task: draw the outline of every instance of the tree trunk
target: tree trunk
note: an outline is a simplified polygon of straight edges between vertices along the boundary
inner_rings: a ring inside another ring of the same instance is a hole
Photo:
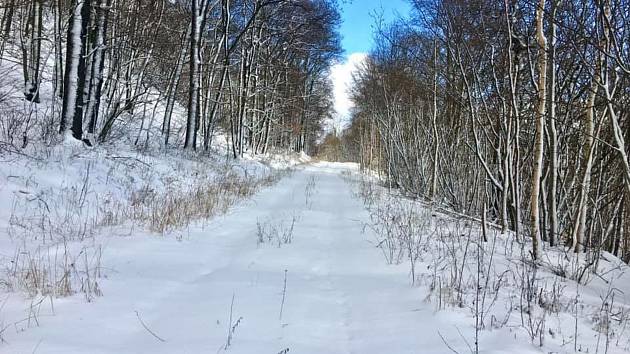
[[[1,27],[0,28],[0,64],[2,60],[6,43],[6,42],[10,36],[12,27],[13,19],[15,12],[15,0],[9,0],[6,9],[4,10]]]
[[[93,58],[91,64],[90,87],[87,105],[86,116],[89,120],[88,133],[93,144],[94,142],[92,137],[95,133],[99,113],[104,75],[105,50],[108,21],[108,11],[112,0],[101,0],[97,10],[97,17],[95,31],[95,38]]]
[[[63,57],[63,53],[62,44],[63,40],[62,25],[63,21],[62,10],[62,0],[58,0],[55,7],[53,5],[54,13],[54,59],[55,63],[54,72],[54,93],[58,98],[63,98],[63,84],[64,80]]]
[[[557,192],[558,176],[558,135],[556,127],[556,61],[556,48],[557,34],[556,13],[560,0],[552,0],[550,18],[550,39],[551,41],[549,51],[549,83],[548,87],[549,93],[548,107],[549,111],[548,125],[549,129],[550,165],[550,183],[548,195],[550,218],[549,236],[548,240],[551,247],[555,246],[559,227],[558,222]]]
[[[83,99],[83,94],[86,82],[85,81],[86,71],[85,50],[87,39],[87,28],[89,23],[91,0],[76,0],[73,5],[69,25],[67,39],[66,62],[66,69],[64,77],[64,93],[62,113],[60,128],[60,133],[65,134],[68,128],[68,122],[72,121],[71,131],[74,138],[78,140],[82,140],[84,104]]]
[[[176,97],[183,68],[188,52],[191,34],[191,26],[188,26],[188,28],[182,39],[182,44],[179,57],[178,57],[175,69],[168,87],[166,96],[167,100],[162,130],[164,137],[165,146],[168,146],[170,136],[171,120],[175,103]]]
[[[434,145],[433,164],[431,186],[430,193],[429,195],[431,199],[435,198],[437,191],[437,185],[439,150],[439,139],[437,121],[438,110],[437,105],[437,99],[438,63],[438,53],[437,42],[435,39],[434,44],[434,57],[433,62],[434,66],[433,89],[433,113],[432,122]]]
[[[199,83],[200,65],[200,48],[202,16],[204,12],[201,6],[200,0],[192,0],[192,7],[191,31],[190,42],[190,54],[189,91],[188,113],[184,149],[188,149],[197,150],[195,145],[197,130],[196,125],[199,119],[199,105],[200,87]]]
[[[588,201],[591,183],[591,173],[593,161],[595,138],[595,126],[594,122],[595,110],[595,101],[599,87],[598,80],[598,72],[600,65],[596,64],[595,75],[591,82],[589,94],[584,112],[585,124],[583,154],[583,168],[581,176],[581,184],[574,228],[572,238],[572,247],[575,253],[581,252],[584,244],[584,238],[588,208]],[[598,57],[598,62],[602,59]]]
[[[43,0],[32,0],[26,33],[26,42],[23,46],[23,55],[25,86],[24,94],[26,99],[31,102],[39,103],[39,88],[40,80],[39,76],[41,56],[42,28],[43,14]]]
[[[538,6],[536,13],[536,37],[539,48],[538,67],[538,97],[537,110],[535,120],[536,134],[534,143],[533,166],[531,185],[530,216],[530,223],[532,242],[532,256],[535,261],[539,259],[541,251],[541,237],[539,215],[539,199],[543,160],[544,126],[546,111],[546,100],[547,96],[546,92],[547,56],[547,40],[545,36],[543,27],[544,23],[544,13],[546,0],[540,0]]]

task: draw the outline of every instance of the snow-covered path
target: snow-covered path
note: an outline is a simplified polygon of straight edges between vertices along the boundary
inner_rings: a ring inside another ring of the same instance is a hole
[[[134,236],[129,238],[111,237],[105,247],[104,266],[110,268],[108,280],[102,282],[104,296],[89,304],[78,298],[61,299],[54,301],[55,317],[44,305],[39,316],[40,326],[8,335],[4,349],[12,353],[133,353],[215,353],[223,351],[230,340],[227,352],[276,354],[288,349],[290,353],[394,353],[449,352],[436,331],[442,327],[452,332],[456,314],[434,314],[432,305],[423,303],[423,290],[411,288],[405,267],[388,266],[362,229],[367,217],[360,200],[353,198],[351,190],[340,174],[348,165],[320,164],[301,169],[275,186],[257,195],[253,200],[243,203],[228,215],[201,227],[190,229],[179,242],[170,237]],[[278,248],[277,244],[257,244],[257,225],[289,227],[294,217],[298,217],[293,234],[293,242]],[[307,201],[306,191],[315,182],[312,198]],[[286,290],[283,294],[286,271]]]

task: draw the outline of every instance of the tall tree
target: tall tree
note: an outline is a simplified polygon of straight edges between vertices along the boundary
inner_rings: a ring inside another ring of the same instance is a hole
[[[540,225],[540,212],[539,207],[540,191],[543,163],[544,131],[547,103],[547,40],[544,29],[544,24],[546,0],[539,0],[538,6],[536,12],[536,39],[539,47],[538,60],[538,84],[537,82],[538,96],[537,109],[535,121],[535,129],[536,133],[535,137],[533,157],[533,170],[531,184],[530,214],[532,241],[532,255],[534,259],[538,259],[540,255],[542,243]]]

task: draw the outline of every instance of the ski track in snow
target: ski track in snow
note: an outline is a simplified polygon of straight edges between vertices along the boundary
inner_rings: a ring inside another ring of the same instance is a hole
[[[368,216],[360,200],[353,197],[351,190],[340,174],[355,165],[320,163],[299,169],[291,176],[205,226],[190,227],[180,243],[171,237],[141,236],[107,238],[102,261],[109,279],[100,282],[104,295],[87,304],[80,296],[54,300],[55,316],[45,307],[39,315],[40,326],[6,336],[7,342],[0,349],[4,353],[216,353],[278,353],[287,348],[293,353],[450,353],[438,334],[439,329],[449,340],[459,341],[453,322],[471,339],[470,319],[460,313],[434,313],[434,305],[423,303],[427,289],[411,287],[406,266],[389,266],[364,232],[363,225]],[[295,226],[293,242],[278,248],[276,244],[257,244],[257,222],[268,220],[282,221],[295,214],[301,215]],[[540,352],[532,347],[508,338],[488,352]],[[312,177],[317,180],[310,206],[305,203],[305,188]],[[224,350],[227,341],[231,303],[234,296],[232,323],[234,327],[230,348]],[[286,301],[280,318],[285,269],[287,273]],[[467,346],[454,344],[462,352],[467,352]],[[144,328],[138,316],[151,332]]]

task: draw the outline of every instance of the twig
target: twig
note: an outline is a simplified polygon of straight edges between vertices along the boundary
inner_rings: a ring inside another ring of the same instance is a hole
[[[232,332],[233,313],[233,309],[235,298],[235,293],[233,293],[233,294],[230,307],[230,312],[229,319],[228,332],[225,347],[224,345],[224,350],[227,350],[231,344],[232,336],[233,330]]]
[[[456,354],[460,354],[460,353],[450,346],[450,345],[445,339],[440,332],[441,331],[438,331],[438,335],[439,335],[443,342],[447,347],[449,349],[454,353]]]
[[[138,163],[142,164],[147,167],[150,167],[151,165],[139,159],[134,157],[124,156],[116,156],[110,155],[105,157],[108,159],[115,160],[123,159],[121,160],[132,160]]]
[[[150,329],[148,327],[143,321],[140,316],[138,311],[135,311],[136,314],[139,321],[146,331],[150,333],[151,335],[157,339],[162,342],[166,342],[166,340],[165,340],[157,335],[157,334]]]
[[[284,282],[283,293],[280,311],[279,318],[280,321],[282,321],[282,317],[284,304],[285,303],[287,284],[287,274],[288,270],[285,269],[284,276]]]
[[[464,342],[468,347],[471,353],[475,353],[472,348],[468,341],[467,341],[465,337],[462,333],[460,329],[456,326],[455,326],[460,336]]]
[[[35,354],[39,347],[43,341],[43,339],[40,339],[36,346],[34,348],[32,352],[32,354]]]

